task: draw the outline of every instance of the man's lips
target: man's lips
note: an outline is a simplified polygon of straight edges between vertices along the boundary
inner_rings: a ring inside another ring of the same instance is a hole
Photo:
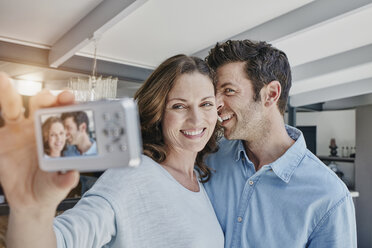
[[[219,114],[218,119],[221,123],[223,125],[233,118],[234,116],[234,114],[226,114],[224,115],[220,115]]]

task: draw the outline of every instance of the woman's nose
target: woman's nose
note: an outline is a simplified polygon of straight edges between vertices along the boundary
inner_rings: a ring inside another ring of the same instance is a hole
[[[190,121],[194,124],[198,124],[202,118],[202,113],[200,109],[198,108],[193,108],[190,110],[190,114],[189,117]]]

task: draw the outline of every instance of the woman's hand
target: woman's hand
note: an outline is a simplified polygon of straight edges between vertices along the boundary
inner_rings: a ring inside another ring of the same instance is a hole
[[[66,196],[71,189],[77,185],[79,178],[79,173],[75,171],[71,171],[64,174],[45,172],[39,169],[37,157],[34,129],[33,114],[39,108],[71,104],[73,103],[74,99],[73,95],[68,92],[63,92],[58,97],[51,95],[48,91],[43,91],[30,99],[30,113],[29,118],[25,119],[23,112],[22,98],[12,86],[9,79],[6,74],[0,72],[0,103],[2,114],[6,122],[4,127],[0,128],[0,181],[13,214],[30,214],[34,213],[38,215],[42,213],[54,214],[57,206]]]

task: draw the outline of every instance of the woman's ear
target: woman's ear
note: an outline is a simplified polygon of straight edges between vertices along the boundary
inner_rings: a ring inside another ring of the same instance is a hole
[[[274,80],[276,81],[272,81],[266,85],[265,86],[263,89],[264,89],[264,95],[263,97],[265,106],[268,107],[273,105],[277,105],[277,103],[280,97],[281,93],[281,85],[278,81]]]

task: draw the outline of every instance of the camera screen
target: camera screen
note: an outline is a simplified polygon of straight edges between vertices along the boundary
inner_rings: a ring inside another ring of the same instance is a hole
[[[93,111],[89,110],[83,111],[67,112],[56,114],[45,114],[41,116],[42,131],[43,149],[45,158],[56,158],[78,156],[90,156],[98,154],[96,139],[95,125],[93,115]]]

